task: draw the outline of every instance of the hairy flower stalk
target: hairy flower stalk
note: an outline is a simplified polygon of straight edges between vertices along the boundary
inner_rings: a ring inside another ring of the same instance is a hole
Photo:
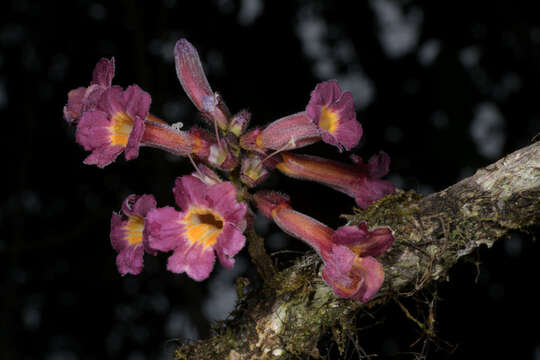
[[[322,270],[322,276],[326,283],[331,286],[335,293],[341,297],[350,298],[363,302],[369,301],[381,286],[384,280],[384,272],[381,264],[375,259],[391,247],[394,241],[391,229],[387,227],[378,227],[370,231],[364,222],[359,226],[347,226],[339,227],[336,231],[316,220],[292,209],[289,204],[289,197],[275,192],[259,192],[254,195],[254,200],[261,212],[272,220],[285,232],[294,237],[303,241],[312,247],[322,259],[325,265]]]
[[[293,154],[289,152],[284,152],[280,154],[281,160],[276,166],[279,171],[290,177],[306,180],[318,182],[353,197],[359,207],[365,209],[373,202],[391,193],[395,190],[394,186],[388,181],[379,179],[388,173],[390,160],[389,156],[382,151],[377,155],[372,156],[367,164],[363,163],[361,158],[353,155],[352,158],[355,164],[346,164],[314,156]]]

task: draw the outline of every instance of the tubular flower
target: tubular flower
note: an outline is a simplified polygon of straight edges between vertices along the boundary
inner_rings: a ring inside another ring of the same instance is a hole
[[[330,80],[318,84],[312,93],[310,100],[306,108],[306,112],[309,117],[318,128],[323,141],[337,147],[341,151],[344,149],[349,150],[357,145],[362,135],[362,128],[356,117],[352,94],[348,91],[342,92],[336,80]]]
[[[179,212],[170,207],[159,208],[152,211],[147,215],[148,227],[148,240],[150,248],[161,251],[175,251],[169,258],[167,268],[174,273],[185,273],[194,280],[201,281],[209,277],[214,265],[216,252],[222,265],[230,269],[234,264],[234,257],[243,247],[246,239],[242,233],[245,227],[246,204],[236,201],[237,189],[229,182],[223,182],[212,185],[208,185],[193,176],[189,175],[177,178],[173,191],[177,205],[183,210]]]
[[[132,85],[124,91],[118,86],[110,87],[104,91],[94,110],[84,112],[77,127],[76,134],[76,140],[85,150],[93,152],[84,160],[84,164],[94,164],[101,168],[113,162],[120,153],[124,151],[126,160],[130,160],[138,157],[139,146],[144,130],[144,119],[147,117],[151,101],[150,95],[142,90],[136,85]]]
[[[382,151],[377,155],[372,156],[367,164],[363,163],[361,158],[356,156],[351,156],[355,164],[346,164],[314,156],[303,155],[299,155],[288,152],[284,152],[279,154],[282,160],[276,166],[277,169],[286,175],[295,178],[306,180],[315,181],[328,186],[346,194],[354,198],[358,206],[363,209],[367,208],[370,204],[383,197],[394,192],[395,188],[390,182],[379,178],[388,173],[389,169],[390,159],[388,155]]]
[[[114,77],[115,69],[115,65],[114,58],[109,59],[102,58],[96,65],[93,71],[92,83],[87,87],[81,87],[71,90],[68,94],[68,101],[63,110],[64,118],[69,124],[76,125],[85,111],[91,110],[95,109],[98,101],[105,90],[111,87],[112,78]]]
[[[190,99],[197,108],[205,117],[218,125],[221,130],[225,131],[228,127],[230,112],[221,98],[218,94],[213,92],[207,80],[197,51],[194,46],[185,39],[181,39],[176,42],[174,53],[177,76],[184,90]]]
[[[320,132],[304,111],[296,114],[290,115],[277,120],[265,127],[260,136],[260,145],[264,148],[275,150],[290,150],[307,146],[319,141],[321,138]]]
[[[146,247],[146,236],[144,231],[145,225],[145,217],[149,211],[156,208],[156,201],[152,195],[143,195],[141,196],[132,194],[125,199],[122,205],[122,214],[112,212],[110,237],[112,246],[118,253],[116,260],[118,271],[123,275],[128,273],[136,275],[141,272],[143,265],[143,257],[144,251],[155,255],[155,252]]]
[[[364,222],[358,226],[348,226],[340,227],[336,231],[312,218],[290,208],[288,196],[273,192],[259,192],[253,196],[259,210],[266,216],[271,218],[284,231],[290,235],[303,241],[313,247],[324,262],[322,277],[333,289],[336,294],[342,297],[355,299],[362,302],[370,300],[382,285],[384,278],[384,272],[382,266],[374,257],[379,256],[392,246],[394,240],[391,229],[387,227],[378,227],[372,231],[368,230],[367,226]]]

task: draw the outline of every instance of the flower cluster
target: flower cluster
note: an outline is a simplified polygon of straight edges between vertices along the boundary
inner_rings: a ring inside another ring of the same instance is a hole
[[[140,146],[152,147],[189,158],[195,167],[194,174],[177,177],[172,193],[177,207],[158,207],[153,195],[130,195],[124,201],[120,212],[112,214],[110,237],[113,248],[118,252],[116,263],[120,274],[138,274],[142,271],[144,253],[155,255],[161,252],[172,252],[168,259],[167,270],[176,273],[185,273],[194,280],[201,281],[209,277],[217,258],[224,267],[231,268],[235,262],[234,258],[244,247],[246,240],[244,233],[253,218],[253,206],[275,222],[283,231],[311,245],[323,260],[322,277],[339,296],[365,301],[370,300],[380,287],[384,278],[383,266],[375,259],[386,251],[395,240],[389,227],[368,228],[366,222],[356,226],[344,226],[334,230],[310,217],[290,208],[288,196],[272,191],[260,191],[250,194],[250,189],[259,185],[275,170],[291,177],[320,183],[352,197],[360,208],[366,208],[376,201],[394,191],[393,184],[381,178],[389,172],[390,157],[383,152],[373,156],[366,162],[352,154],[352,163],[346,164],[319,157],[298,154],[292,151],[321,141],[334,146],[341,152],[357,147],[362,135],[362,128],[356,117],[352,95],[349,91],[342,91],[335,79],[320,83],[313,90],[305,109],[274,121],[265,126],[248,129],[251,115],[246,109],[232,115],[221,95],[213,91],[205,75],[197,50],[184,38],[176,43],[174,51],[176,71],[180,84],[205,121],[206,126],[181,130],[150,113],[151,97],[136,84],[125,88],[112,84],[116,68],[114,59],[101,59],[95,67],[90,85],[69,91],[64,113],[65,122],[76,127],[75,139],[89,154],[83,162],[102,168],[114,162],[122,152],[127,161],[137,158]]]

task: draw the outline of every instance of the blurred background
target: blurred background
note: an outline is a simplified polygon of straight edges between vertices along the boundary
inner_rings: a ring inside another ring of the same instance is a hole
[[[142,148],[138,159],[128,162],[120,160],[102,170],[81,163],[86,154],[74,140],[74,131],[61,118],[68,90],[89,84],[93,67],[100,58],[115,56],[117,68],[114,83],[124,86],[136,83],[152,95],[152,112],[172,123],[181,121],[186,128],[200,122],[198,114],[182,90],[174,72],[173,45],[182,36],[197,46],[213,89],[221,93],[232,112],[247,108],[253,113],[253,124],[262,124],[304,109],[317,82],[337,78],[342,88],[353,92],[358,117],[365,133],[355,153],[366,158],[382,149],[392,157],[390,180],[398,187],[426,194],[443,189],[506,154],[527,145],[540,130],[540,17],[535,9],[510,1],[474,2],[445,2],[405,0],[337,1],[304,0],[118,1],[92,1],[46,2],[10,0],[0,4],[0,114],[4,128],[2,132],[4,188],[0,210],[0,359],[169,359],[176,344],[209,336],[211,323],[227,317],[235,302],[234,278],[247,276],[256,289],[257,277],[244,249],[232,271],[217,265],[209,280],[202,283],[165,271],[167,256],[145,257],[145,269],[140,276],[119,276],[115,266],[115,253],[109,242],[110,217],[129,193],[154,193],[160,206],[173,205],[172,190],[174,178],[192,171],[188,162],[153,149]],[[459,263],[449,274],[449,281],[439,284],[436,325],[441,340],[422,349],[421,333],[393,303],[376,312],[370,328],[358,331],[358,341],[366,353],[385,358],[417,358],[421,352],[431,358],[493,358],[540,359],[539,310],[536,295],[540,249],[534,238],[536,228],[528,234],[515,234]],[[338,215],[351,212],[354,200],[325,188],[275,175],[263,186],[289,192],[294,207],[334,227],[344,223]],[[274,258],[284,266],[308,248],[280,233],[274,225],[259,217],[257,226]],[[331,146],[318,145],[301,151],[345,161]],[[322,354],[330,358],[340,358],[329,338],[320,344]],[[360,358],[357,352],[349,348],[343,358]],[[423,312],[413,312],[418,303],[410,299],[410,310],[421,319]]]

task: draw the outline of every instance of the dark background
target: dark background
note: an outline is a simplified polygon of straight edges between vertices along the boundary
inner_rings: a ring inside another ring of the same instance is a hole
[[[4,186],[0,211],[0,359],[169,359],[177,342],[208,336],[211,320],[223,319],[234,306],[234,278],[241,274],[257,282],[244,249],[234,270],[226,271],[218,264],[209,280],[201,283],[165,271],[166,256],[146,257],[142,275],[121,277],[115,269],[115,255],[108,238],[111,211],[118,211],[124,197],[132,193],[153,193],[161,206],[173,204],[171,190],[174,178],[192,171],[187,161],[144,147],[138,159],[130,162],[120,160],[103,170],[81,164],[86,154],[74,140],[73,131],[61,118],[68,90],[89,84],[93,67],[99,58],[115,56],[117,67],[115,83],[124,86],[136,83],[152,95],[152,112],[172,122],[182,121],[187,129],[199,119],[176,79],[172,54],[175,41],[184,36],[198,48],[214,91],[219,90],[233,112],[248,107],[255,123],[262,124],[304,108],[316,83],[336,77],[344,89],[352,90],[365,135],[355,153],[367,157],[382,149],[392,157],[390,180],[398,187],[426,194],[439,191],[504,155],[528,144],[540,130],[540,13],[513,1],[472,2],[400,1],[273,1],[253,0],[177,1],[171,0],[38,2],[15,0],[1,2],[0,14],[0,115],[2,122],[2,158]],[[393,303],[375,313],[376,327],[358,331],[359,343],[367,354],[379,354],[380,358],[414,358],[422,350],[430,358],[493,358],[540,359],[539,312],[537,295],[539,246],[531,234],[515,234],[469,258],[481,261],[479,276],[474,261],[461,261],[439,287],[436,324],[440,340],[422,349],[422,341],[411,347],[421,334]],[[274,175],[265,186],[289,192],[296,208],[335,227],[342,224],[338,214],[351,212],[352,199],[319,186]],[[303,251],[307,248],[281,234],[272,224],[257,222],[271,252],[284,249]],[[344,160],[331,146],[317,145],[305,151]],[[338,358],[335,347],[323,339],[320,350],[331,358]],[[420,319],[426,312],[414,310],[418,302],[409,299],[406,303]],[[294,254],[274,255],[285,264]],[[350,345],[345,358],[359,358]]]

